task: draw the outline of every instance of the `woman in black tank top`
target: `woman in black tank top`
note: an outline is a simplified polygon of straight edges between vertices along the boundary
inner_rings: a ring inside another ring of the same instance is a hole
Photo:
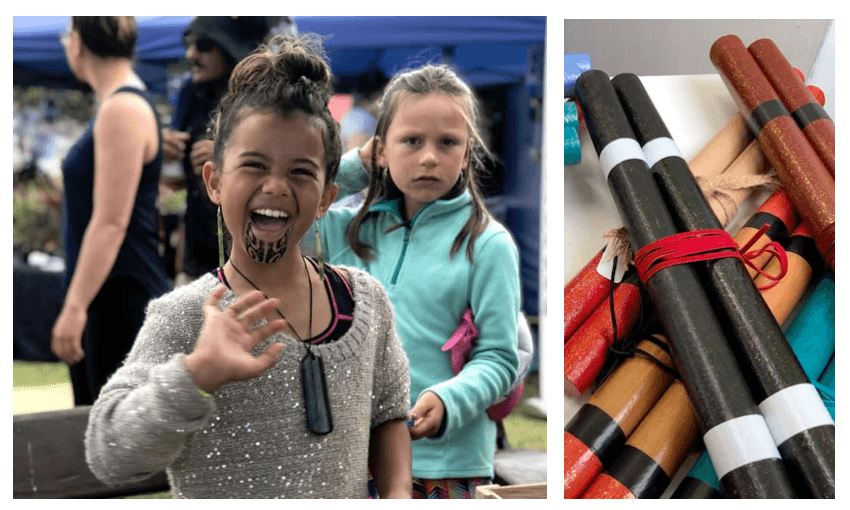
[[[158,256],[158,235],[155,202],[162,157],[158,118],[150,100],[144,96],[144,84],[133,71],[132,57],[136,40],[136,25],[133,17],[72,17],[68,31],[61,36],[69,66],[76,77],[91,86],[97,98],[97,111],[87,130],[69,152],[62,164],[65,190],[63,222],[67,261],[66,292],[63,307],[52,329],[51,348],[58,358],[70,365],[76,405],[91,404],[105,381],[120,364],[132,345],[143,318],[146,301],[167,290],[164,271]]]

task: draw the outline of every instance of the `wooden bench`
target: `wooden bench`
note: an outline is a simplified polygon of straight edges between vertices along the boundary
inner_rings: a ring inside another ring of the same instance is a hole
[[[90,406],[82,406],[71,409],[19,415],[13,417],[13,498],[111,498],[170,491],[165,472],[159,473],[141,482],[112,485],[107,485],[99,481],[90,471],[85,461],[84,437]]]

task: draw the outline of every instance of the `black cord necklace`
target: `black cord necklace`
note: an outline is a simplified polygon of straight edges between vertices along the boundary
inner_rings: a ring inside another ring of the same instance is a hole
[[[307,338],[308,340],[312,338],[313,306],[313,286],[309,276],[309,271],[307,266],[306,259],[302,256],[302,260],[307,278],[309,289],[309,316],[308,333]],[[230,260],[231,265],[236,272],[248,283],[263,294],[268,299],[270,298],[251,280]],[[304,341],[292,325],[281,311],[276,306],[275,308],[276,312],[286,321],[290,329],[298,340],[304,344]],[[307,348],[309,352],[309,346]]]
[[[322,358],[315,355],[310,347],[309,341],[312,337],[313,309],[313,285],[309,275],[306,259],[302,257],[309,287],[309,317],[307,342],[305,342],[280,310],[275,306],[277,312],[285,321],[301,344],[305,346],[307,353],[301,361],[302,386],[304,395],[308,430],[317,435],[324,435],[330,433],[333,429],[333,425],[330,404],[327,394],[326,380]],[[269,297],[235,265],[231,258],[230,263],[233,268],[243,279],[260,292],[268,299]]]

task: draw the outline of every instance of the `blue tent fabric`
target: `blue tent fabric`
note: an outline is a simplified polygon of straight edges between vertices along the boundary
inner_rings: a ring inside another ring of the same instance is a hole
[[[311,32],[321,35],[335,75],[343,78],[377,70],[388,76],[406,67],[429,61],[438,60],[451,62],[473,86],[512,83],[520,83],[528,69],[528,47],[545,44],[545,17],[418,17],[293,17],[300,33]],[[13,76],[16,83],[24,84],[39,79],[53,82],[54,86],[77,86],[67,64],[58,35],[68,27],[68,16],[14,16],[13,21]],[[165,93],[167,66],[183,59],[182,32],[192,18],[164,16],[137,18],[139,34],[136,53],[140,75],[152,89]]]

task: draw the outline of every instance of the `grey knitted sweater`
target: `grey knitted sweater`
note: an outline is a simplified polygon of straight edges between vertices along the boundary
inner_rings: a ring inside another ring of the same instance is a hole
[[[258,347],[256,353],[275,340],[286,344],[275,365],[258,378],[226,384],[209,397],[202,394],[183,364],[183,357],[193,349],[203,322],[202,305],[219,282],[210,274],[153,301],[148,306],[146,320],[123,366],[111,377],[92,408],[85,437],[87,461],[93,473],[106,484],[141,479],[166,469],[174,497],[188,498],[307,497],[342,498],[367,497],[367,466],[370,429],[388,420],[409,417],[409,364],[396,334],[392,307],[380,283],[363,271],[348,268],[355,303],[353,323],[347,333],[335,342],[311,347],[324,361],[334,429],[330,434],[318,437],[307,431],[299,364],[307,350],[298,341],[279,333]],[[221,302],[222,309],[236,300],[230,291]]]

